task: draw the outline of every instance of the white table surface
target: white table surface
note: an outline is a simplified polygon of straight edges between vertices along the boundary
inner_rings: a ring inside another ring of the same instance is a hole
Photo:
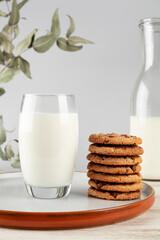
[[[156,199],[154,205],[149,210],[137,217],[127,221],[122,222],[104,226],[91,228],[82,229],[68,230],[49,230],[45,231],[31,230],[24,230],[10,229],[0,228],[0,240],[40,240],[44,239],[46,240],[57,239],[72,240],[84,239],[88,240],[111,239],[109,240],[116,239],[123,239],[121,240],[130,239],[146,239],[144,240],[160,239],[160,182],[146,182],[150,184],[150,185],[154,187],[156,194]]]

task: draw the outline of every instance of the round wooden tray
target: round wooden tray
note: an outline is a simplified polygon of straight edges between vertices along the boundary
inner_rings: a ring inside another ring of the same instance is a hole
[[[128,201],[112,201],[93,198],[87,195],[88,186],[86,173],[75,172],[71,193],[67,197],[60,199],[47,200],[35,199],[27,195],[21,173],[12,173],[0,174],[0,226],[3,227],[26,229],[68,229],[90,227],[114,223],[132,218],[142,213],[148,209],[153,205],[155,198],[155,194],[153,188],[147,184],[144,183],[144,185],[140,199]]]

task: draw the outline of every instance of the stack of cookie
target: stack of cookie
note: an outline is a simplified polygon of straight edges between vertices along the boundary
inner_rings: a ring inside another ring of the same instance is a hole
[[[140,175],[141,166],[139,165],[142,161],[142,159],[139,155],[143,154],[143,148],[137,145],[142,143],[142,139],[134,136],[114,134],[93,134],[89,137],[89,141],[93,143],[89,147],[90,154],[88,154],[87,159],[90,161],[88,165],[88,171],[87,176],[90,178],[89,183],[90,186],[88,190],[88,194],[92,196],[104,199],[113,200],[128,200],[135,199],[139,198],[141,193],[140,191],[143,187],[141,173]]]

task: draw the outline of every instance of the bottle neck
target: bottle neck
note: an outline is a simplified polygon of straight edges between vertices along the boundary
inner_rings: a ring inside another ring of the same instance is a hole
[[[160,31],[153,31],[153,29],[146,27],[145,27],[141,30],[142,32],[142,43],[143,51],[144,67],[145,72],[151,68],[156,71],[160,71]]]

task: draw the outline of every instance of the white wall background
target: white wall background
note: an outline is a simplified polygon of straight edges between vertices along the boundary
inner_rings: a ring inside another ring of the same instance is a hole
[[[88,152],[88,136],[92,133],[97,133],[101,132],[108,133],[112,132],[129,133],[129,105],[131,90],[138,75],[141,67],[141,50],[140,33],[137,25],[140,19],[148,17],[160,17],[160,0],[97,0],[53,0],[30,0],[21,11],[21,16],[26,17],[27,21],[21,20],[20,28],[21,32],[18,40],[21,40],[35,28],[41,29],[40,33],[44,34],[46,29],[50,28],[50,24],[53,13],[59,6],[62,30],[62,35],[64,36],[68,27],[69,21],[65,14],[70,14],[74,19],[77,27],[74,35],[79,35],[95,42],[95,45],[86,45],[83,50],[75,53],[70,53],[62,51],[55,46],[48,52],[44,54],[38,54],[32,50],[24,54],[24,58],[28,59],[31,64],[32,80],[27,79],[23,74],[18,75],[14,80],[4,85],[7,92],[0,100],[0,108],[5,118],[6,125],[9,129],[18,124],[18,116],[22,94],[27,92],[64,93],[71,93],[75,94],[79,116],[79,126],[80,130],[79,143],[79,150],[77,164],[77,170],[86,170],[87,161],[85,158]],[[9,164],[0,160],[0,170],[10,170]],[[5,10],[6,7],[4,1],[0,5],[1,9]],[[1,24],[5,23],[1,19]]]

